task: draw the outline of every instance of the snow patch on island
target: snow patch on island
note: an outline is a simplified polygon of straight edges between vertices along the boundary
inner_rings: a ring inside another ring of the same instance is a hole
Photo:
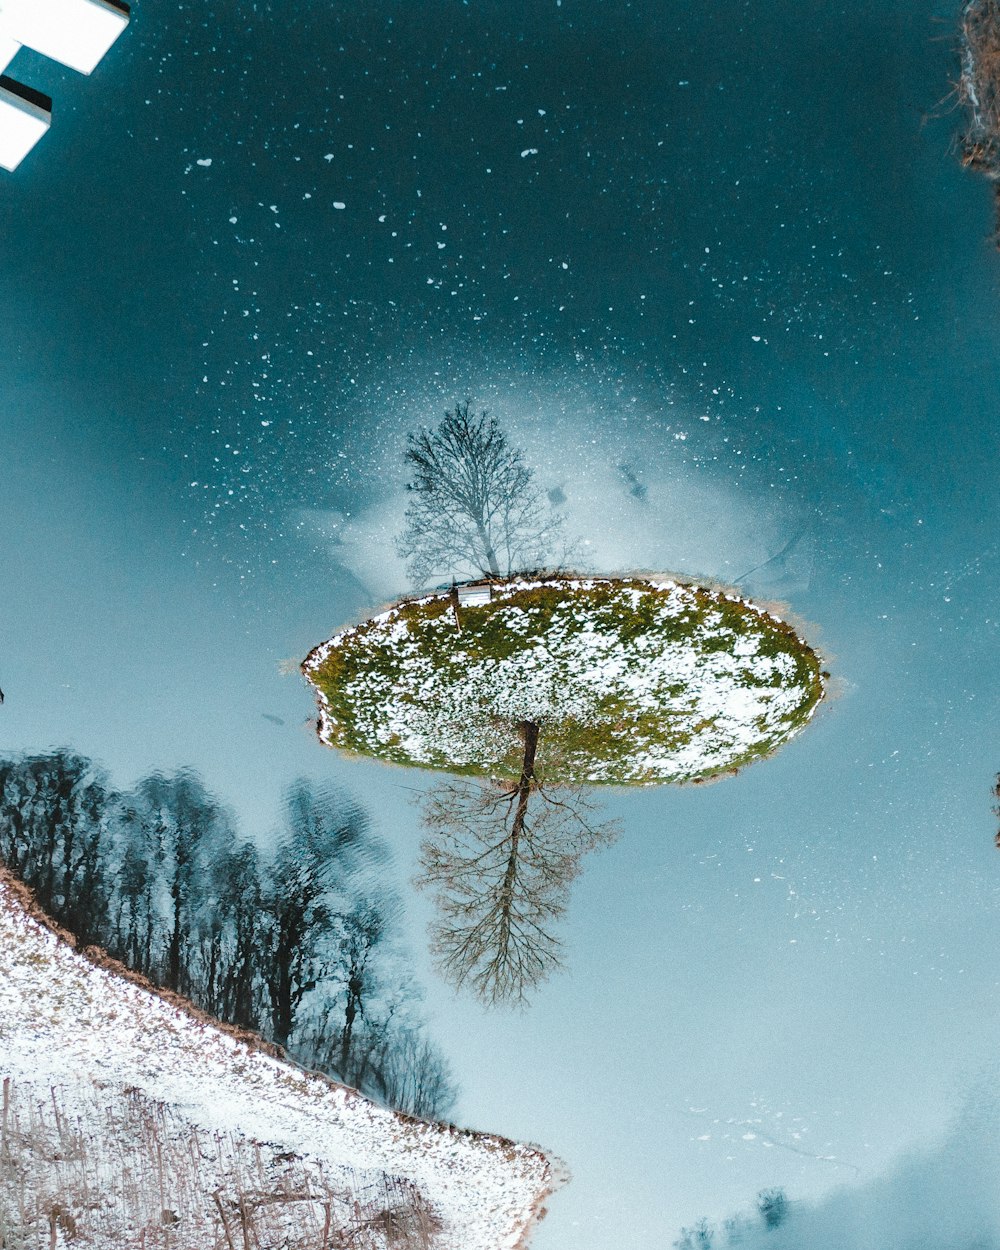
[[[674,582],[589,578],[552,581],[515,580],[494,585],[491,604],[460,609],[468,628],[458,631],[451,612],[414,613],[413,608],[448,599],[443,594],[402,602],[361,625],[338,634],[312,652],[302,668],[319,693],[322,740],[401,763],[492,772],[516,749],[516,726],[527,721],[541,725],[543,742],[558,739],[567,726],[595,726],[601,734],[601,748],[560,759],[560,779],[586,783],[646,784],[691,780],[767,754],[798,731],[812,714],[822,694],[818,656],[778,618],[738,597]],[[476,634],[476,620],[502,613],[503,645],[491,648]],[[557,605],[540,606],[529,594],[541,589],[560,597]],[[331,680],[336,686],[336,712],[330,697]]]

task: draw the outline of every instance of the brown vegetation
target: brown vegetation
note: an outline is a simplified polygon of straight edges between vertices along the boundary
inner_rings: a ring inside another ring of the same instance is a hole
[[[66,1084],[10,1077],[0,1057],[0,1250],[57,1250],[70,1244],[101,1250],[267,1250],[431,1250],[444,1230],[436,1212],[410,1178],[376,1166],[365,1170],[288,1150],[279,1144],[242,1135],[238,1127],[221,1131],[197,1124],[181,1108],[162,1102],[137,1086],[107,1081],[98,1070]],[[85,949],[40,908],[31,892],[0,863],[0,906],[15,916],[23,914],[96,967],[151,994],[199,1023],[272,1056],[278,1049],[238,1029],[220,1025],[179,995],[159,989],[92,946]],[[544,1201],[566,1177],[547,1168],[546,1182],[537,1192],[517,1245],[525,1246],[529,1230],[545,1213]],[[523,1149],[504,1137],[441,1126],[433,1131],[481,1140],[486,1147],[512,1157]],[[401,1139],[426,1126],[414,1117],[394,1113]],[[340,1090],[347,1103],[368,1099],[314,1072],[310,1079]]]
[[[290,1250],[426,1250],[437,1225],[417,1189],[405,1179],[378,1174],[350,1179],[324,1177],[322,1166],[233,1135],[205,1133],[134,1088],[108,1099],[95,1083],[91,1107],[68,1114],[54,1088],[43,1102],[36,1087],[24,1092],[5,1077],[0,1098],[0,1250],[39,1250],[71,1239],[85,1245],[161,1250],[247,1250],[284,1244]],[[0,862],[0,886],[23,912],[97,967],[156,996],[193,1019],[269,1056],[285,1059],[284,1051],[253,1033],[213,1019],[182,996],[157,986],[95,946],[81,948],[75,936],[54,922],[38,904],[31,890]],[[314,1077],[359,1099],[357,1093],[316,1072]],[[219,1174],[211,1194],[206,1188],[207,1171]],[[420,1123],[414,1118],[397,1113],[402,1123]]]
[[[67,1107],[60,1090],[50,1089],[47,1101],[38,1087],[23,1088],[6,1078],[0,1101],[0,1246],[5,1250],[33,1250],[68,1240],[85,1246],[151,1250],[247,1250],[281,1246],[291,1250],[427,1250],[439,1225],[416,1189],[407,1180],[378,1173],[325,1173],[322,1165],[236,1135],[202,1130],[134,1088],[111,1100],[95,1085],[85,1106],[77,1098]]]
[[[960,100],[966,108],[970,119],[968,128],[960,141],[960,158],[964,166],[984,175],[996,184],[994,190],[998,213],[998,226],[994,239],[1000,248],[1000,0],[967,0],[962,13],[960,31],[961,74],[958,91]]]

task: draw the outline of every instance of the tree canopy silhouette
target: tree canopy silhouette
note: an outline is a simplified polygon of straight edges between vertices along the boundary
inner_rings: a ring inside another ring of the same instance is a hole
[[[550,556],[562,531],[562,522],[534,484],[533,471],[525,464],[521,450],[512,447],[495,419],[484,411],[476,415],[467,401],[456,405],[435,429],[409,434],[405,458],[412,475],[407,485],[409,496],[405,529],[397,538],[397,551],[408,563],[409,574],[417,586],[459,575],[506,576],[523,569],[541,567]]]

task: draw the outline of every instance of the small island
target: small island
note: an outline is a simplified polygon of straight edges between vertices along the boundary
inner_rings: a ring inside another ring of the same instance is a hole
[[[553,785],[642,785],[704,781],[769,756],[807,723],[824,693],[821,659],[787,622],[736,595],[670,579],[545,576],[482,582],[477,593],[446,591],[404,600],[362,624],[339,633],[312,651],[301,667],[319,696],[319,738],[332,747],[400,764],[483,778],[516,777],[528,770],[538,781]]]
[[[563,962],[558,926],[586,856],[618,838],[620,821],[602,819],[599,787],[706,783],[770,755],[804,726],[823,697],[825,678],[818,655],[789,623],[733,591],[652,575],[597,576],[564,571],[580,544],[569,535],[550,495],[545,500],[520,449],[511,446],[495,418],[458,401],[436,428],[410,433],[406,449],[408,505],[396,548],[417,588],[448,578],[452,585],[404,599],[313,649],[301,668],[318,695],[320,741],[347,753],[437,772],[439,780],[421,791],[420,869],[413,884],[433,893],[436,915],[429,932],[440,974],[458,990],[468,986],[484,1004],[520,1003]]]

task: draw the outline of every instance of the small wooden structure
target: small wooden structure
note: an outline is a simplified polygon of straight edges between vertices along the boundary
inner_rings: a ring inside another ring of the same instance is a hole
[[[453,582],[450,594],[450,599],[457,630],[460,633],[462,628],[460,613],[460,608],[488,604],[492,599],[492,585],[488,583],[476,583],[459,586]]]
[[[474,606],[489,603],[492,599],[492,587],[490,583],[457,587],[457,599],[460,606]]]

